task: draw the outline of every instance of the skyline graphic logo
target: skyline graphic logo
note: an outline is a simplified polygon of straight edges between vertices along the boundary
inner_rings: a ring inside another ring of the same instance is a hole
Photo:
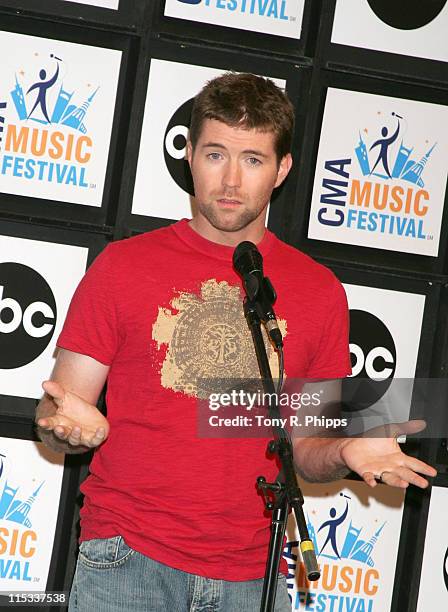
[[[375,176],[386,180],[394,178],[404,180],[423,188],[424,184],[422,177],[425,167],[437,143],[432,144],[428,149],[425,154],[412,160],[412,155],[415,147],[406,147],[402,136],[398,152],[392,157],[389,150],[395,141],[398,141],[402,128],[400,121],[403,121],[403,117],[392,111],[391,116],[396,118],[397,122],[396,128],[393,134],[389,135],[389,128],[385,125],[381,131],[381,138],[377,138],[368,148],[363,138],[361,131],[359,129],[359,142],[355,152],[363,176]],[[364,128],[363,133],[368,134],[368,129]],[[374,148],[378,148],[376,154],[372,153]],[[392,162],[391,171],[389,167]]]
[[[43,480],[30,495],[22,499],[19,492],[20,487],[10,483],[6,478],[2,488],[2,475],[4,471],[4,459],[6,459],[6,455],[0,453],[0,519],[22,525],[28,528],[32,528],[32,523],[30,517],[35,502],[44,484]]]
[[[375,596],[380,588],[381,574],[375,563],[375,551],[386,532],[387,520],[371,520],[366,524],[352,516],[351,496],[341,491],[338,498],[328,499],[326,514],[322,521],[322,512],[319,512],[319,519],[313,515],[317,514],[315,510],[306,514],[308,532],[313,543],[321,573],[319,581],[309,582],[306,577],[305,568],[300,556],[298,540],[287,542],[282,553],[288,565],[287,583],[293,610],[311,609],[320,610],[354,610],[366,612],[374,612]]]
[[[84,122],[89,108],[100,87],[95,88],[92,94],[80,104],[76,104],[76,90],[71,91],[65,90],[63,80],[59,86],[59,90],[56,100],[52,106],[52,112],[48,115],[47,104],[48,92],[60,82],[60,67],[62,60],[51,53],[50,57],[56,62],[52,76],[48,79],[47,70],[43,67],[39,72],[39,79],[28,88],[26,93],[16,73],[15,88],[10,92],[18,117],[22,121],[31,120],[45,125],[52,124],[59,124],[67,126],[86,135],[87,129]],[[27,97],[34,89],[36,93],[33,107],[29,110],[33,100]],[[75,102],[71,101],[75,95]]]
[[[330,508],[329,513],[330,518],[318,526],[307,516],[307,526],[316,551],[318,551],[317,557],[331,559],[331,560],[352,559],[371,567],[375,566],[373,555],[374,548],[380,537],[386,522],[382,523],[379,528],[373,530],[369,527],[354,524],[351,519],[347,525],[349,517],[349,502],[351,498],[343,493],[339,496],[344,499],[345,507],[339,513],[335,506]],[[319,537],[321,542],[326,535],[324,543],[319,546],[318,541],[318,534],[322,531],[323,536]],[[372,532],[368,538],[360,533]],[[344,537],[338,535],[344,533]]]

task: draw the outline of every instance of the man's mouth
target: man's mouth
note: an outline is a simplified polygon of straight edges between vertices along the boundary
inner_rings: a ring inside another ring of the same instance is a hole
[[[241,205],[241,201],[235,199],[225,198],[221,198],[217,200],[218,205],[225,208],[232,208],[237,207]]]

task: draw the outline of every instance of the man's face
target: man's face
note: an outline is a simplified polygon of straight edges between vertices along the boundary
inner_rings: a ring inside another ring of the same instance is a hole
[[[266,211],[273,189],[283,181],[291,167],[291,156],[287,155],[278,163],[274,147],[275,137],[273,133],[228,126],[220,121],[207,119],[203,124],[199,138],[193,151],[191,143],[187,144],[187,157],[190,165],[194,183],[198,212],[194,220],[201,234],[213,240],[218,232],[236,233],[240,239],[250,239],[251,234],[256,241],[256,234],[264,233]]]

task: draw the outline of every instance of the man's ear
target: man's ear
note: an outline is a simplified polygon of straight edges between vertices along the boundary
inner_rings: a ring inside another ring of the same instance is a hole
[[[188,138],[186,145],[186,158],[190,165],[191,168],[191,164],[193,153],[193,148],[190,140]]]
[[[292,157],[290,153],[288,153],[281,159],[278,170],[277,177],[275,184],[275,187],[277,187],[284,181],[288,174],[291,168],[293,162]]]

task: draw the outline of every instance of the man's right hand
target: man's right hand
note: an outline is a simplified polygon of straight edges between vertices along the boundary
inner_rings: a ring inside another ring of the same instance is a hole
[[[89,448],[94,448],[101,444],[108,436],[110,427],[107,420],[96,407],[70,391],[65,390],[61,384],[53,381],[45,381],[42,385],[55,410],[43,415],[39,415],[36,421],[38,426],[47,431],[52,431],[57,438],[68,443],[73,446],[83,446]]]

